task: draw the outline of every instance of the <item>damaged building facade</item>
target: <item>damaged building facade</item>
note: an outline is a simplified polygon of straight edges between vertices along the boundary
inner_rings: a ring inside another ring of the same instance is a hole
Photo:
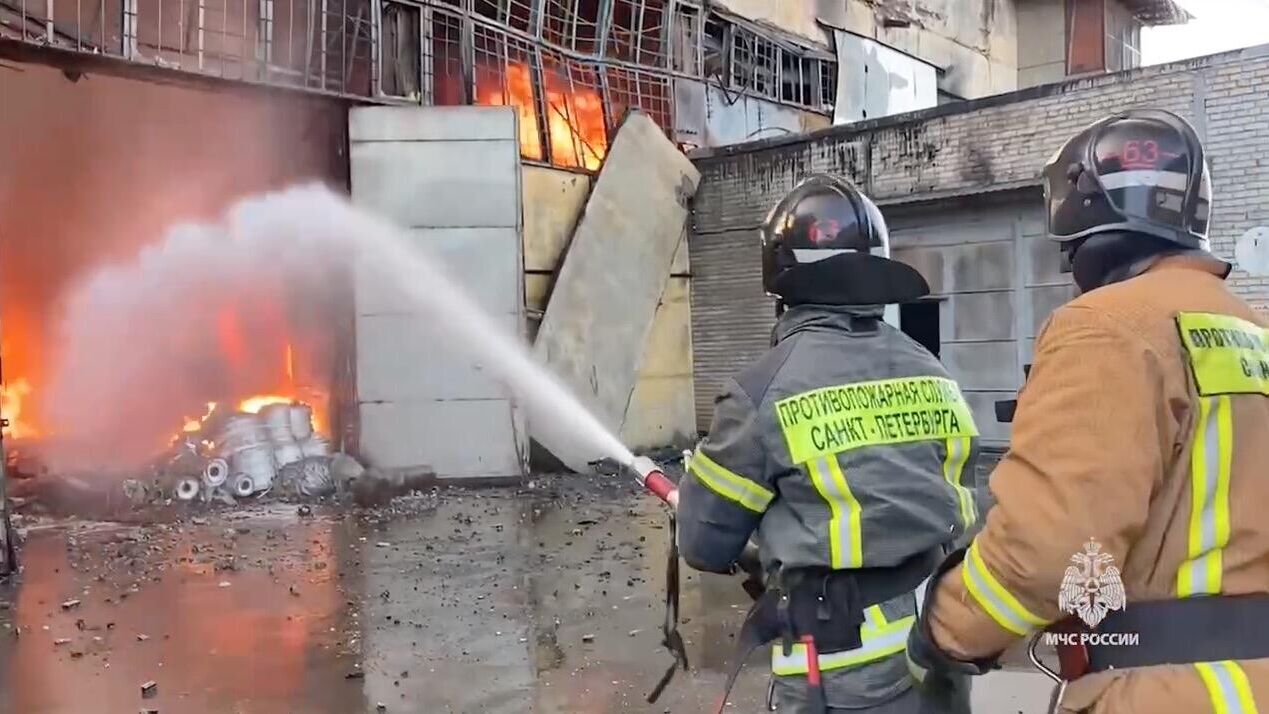
[[[693,158],[702,175],[689,240],[693,279],[693,337],[698,427],[707,429],[721,380],[768,349],[775,309],[761,288],[758,228],[768,208],[804,174],[823,170],[848,175],[878,201],[890,224],[893,255],[919,269],[934,289],[931,299],[901,307],[901,327],[936,353],[963,387],[987,446],[1004,447],[1009,430],[995,420],[993,402],[1010,399],[1022,382],[1024,365],[1030,364],[1037,332],[1051,311],[1075,295],[1069,276],[1059,272],[1059,252],[1046,240],[1039,171],[1058,146],[1084,126],[1110,113],[1134,107],[1156,107],[1173,111],[1193,122],[1209,153],[1214,195],[1212,242],[1216,253],[1235,264],[1231,288],[1261,310],[1269,310],[1269,281],[1259,249],[1269,223],[1269,174],[1262,157],[1269,154],[1269,131],[1261,119],[1269,108],[1269,45],[1175,64],[1036,87],[1001,96],[822,131],[804,137],[777,139],[697,152]]]
[[[1036,54],[1031,37],[1048,32],[1053,19],[1021,0],[788,2],[726,0],[0,0],[0,136],[0,167],[0,302],[3,416],[10,459],[58,430],[41,405],[55,351],[54,319],[67,290],[95,268],[137,254],[177,221],[214,219],[237,197],[317,179],[397,221],[444,259],[485,308],[530,342],[547,362],[634,448],[690,443],[708,419],[714,333],[700,325],[711,288],[697,286],[696,248],[687,250],[687,226],[656,226],[657,240],[648,239],[649,216],[685,215],[696,172],[640,134],[627,167],[609,163],[624,118],[637,109],[667,146],[689,151],[788,137],[1013,90],[1030,82],[1118,69],[1145,25],[1187,19],[1168,0],[1068,0],[1061,4],[1080,47],[1102,44],[1101,57]],[[515,478],[525,471],[534,431],[505,388],[458,357],[437,357],[435,337],[351,269],[340,300],[290,311],[284,286],[258,304],[220,304],[194,321],[224,411],[296,401],[310,406],[315,435],[383,469],[464,478]],[[592,305],[613,306],[590,271],[603,271],[577,242],[602,240],[586,218],[607,214],[629,243],[642,245],[656,295],[605,315],[636,325],[618,338],[636,342],[636,357],[605,353],[565,325],[583,324]],[[153,437],[187,433],[211,414],[197,390],[173,393]],[[476,459],[457,437],[475,427],[498,445]],[[644,193],[633,188],[650,175],[667,190]],[[640,174],[640,146],[661,168]],[[716,206],[712,184],[698,203]]]

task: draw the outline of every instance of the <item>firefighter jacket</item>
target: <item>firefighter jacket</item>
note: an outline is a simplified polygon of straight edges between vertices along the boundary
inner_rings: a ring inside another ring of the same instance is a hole
[[[766,572],[782,568],[823,567],[835,569],[894,566],[911,557],[950,544],[975,522],[978,510],[973,483],[978,431],[964,397],[935,356],[880,318],[881,308],[806,306],[791,307],[777,322],[774,348],[723,386],[708,436],[694,453],[680,490],[679,545],[687,564],[706,571],[726,572],[755,532]],[[901,693],[910,685],[902,653],[916,607],[911,593],[866,610],[860,649],[820,655],[830,706],[858,708]],[[786,658],[778,645],[772,655],[776,675],[805,674],[805,650],[799,646]],[[850,670],[865,687],[848,692],[835,686],[830,673]]]
[[[1140,276],[1086,293],[1056,311],[1040,333],[1030,374],[1020,394],[1010,450],[992,474],[989,485],[996,502],[959,567],[940,579],[928,615],[934,642],[954,658],[970,660],[995,656],[1016,640],[1067,616],[1060,606],[1063,578],[1075,555],[1095,550],[1112,558],[1130,612],[1133,602],[1269,592],[1269,398],[1269,343],[1263,319],[1224,286],[1225,265],[1209,258],[1175,256],[1161,260]],[[1083,676],[1068,687],[1061,710],[1148,714],[1215,712],[1235,714],[1269,711],[1269,659],[1118,669]]]

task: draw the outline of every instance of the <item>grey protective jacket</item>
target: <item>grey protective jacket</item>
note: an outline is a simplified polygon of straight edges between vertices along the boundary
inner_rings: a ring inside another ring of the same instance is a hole
[[[973,469],[978,450],[977,430],[963,395],[936,358],[905,334],[880,320],[881,309],[797,305],[783,314],[776,325],[774,348],[726,384],[716,402],[711,431],[692,457],[680,490],[679,545],[687,564],[702,570],[726,573],[755,531],[765,570],[814,566],[842,569],[893,566],[912,556],[963,540],[979,516]],[[859,709],[891,704],[911,687],[902,653],[915,612],[916,594],[907,594],[867,611],[860,650],[820,655],[829,707]],[[788,657],[773,651],[772,668],[783,680],[806,672],[805,652]],[[781,680],[782,711],[797,710],[799,688]]]

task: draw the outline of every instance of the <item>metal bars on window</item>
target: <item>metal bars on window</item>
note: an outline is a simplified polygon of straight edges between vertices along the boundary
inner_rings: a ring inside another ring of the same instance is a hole
[[[232,80],[307,88],[343,96],[366,97],[372,96],[376,34],[375,0],[0,0],[0,38],[99,56],[113,56],[136,64]]]

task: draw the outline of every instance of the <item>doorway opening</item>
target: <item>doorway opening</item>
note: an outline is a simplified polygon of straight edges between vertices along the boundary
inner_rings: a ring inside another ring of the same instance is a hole
[[[901,330],[932,353],[936,358],[940,357],[940,300],[926,299],[915,302],[900,305],[899,321]]]

